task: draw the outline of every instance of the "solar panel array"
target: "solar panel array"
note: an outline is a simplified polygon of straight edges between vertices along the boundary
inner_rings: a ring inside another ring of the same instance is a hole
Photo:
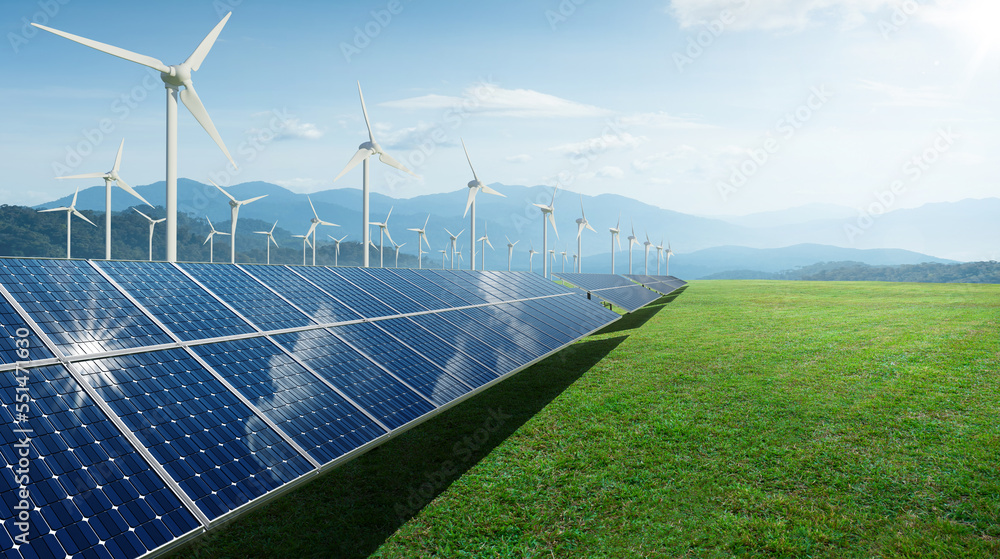
[[[0,418],[4,424],[0,454],[0,550],[5,558],[85,557],[127,559],[161,553],[331,467],[349,459],[619,318],[617,314],[537,275],[523,272],[479,272],[61,260],[0,259]]]
[[[653,275],[626,275],[626,277],[664,295],[668,295],[676,291],[686,289],[687,282],[679,279],[673,276]]]
[[[633,312],[659,299],[663,293],[649,289],[645,286],[637,284],[628,277],[614,274],[564,273],[555,274],[555,276],[596,296],[613,305],[621,308],[628,312]]]

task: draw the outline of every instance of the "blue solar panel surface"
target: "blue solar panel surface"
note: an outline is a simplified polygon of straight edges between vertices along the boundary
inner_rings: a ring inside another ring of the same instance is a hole
[[[567,273],[556,273],[554,276],[580,288],[593,292],[599,290],[620,287],[630,287],[636,284],[624,276],[612,274]]]
[[[29,477],[33,490],[28,544],[16,544],[10,526],[17,512],[9,506],[18,488],[12,467],[0,468],[4,501],[0,506],[0,548],[13,557],[103,557],[133,559],[200,532],[202,521],[210,525],[229,513],[263,501],[321,466],[345,460],[397,430],[432,416],[439,408],[500,379],[618,318],[614,313],[534,274],[524,273],[125,262],[0,259],[0,282],[38,328],[25,321],[5,295],[0,303],[0,367],[14,369],[19,332],[31,340],[26,369],[39,415],[25,418],[35,433],[30,456],[40,465]],[[0,418],[5,419],[3,465],[17,465],[15,446],[17,369],[0,374]],[[47,343],[66,356],[66,365],[53,365]]]

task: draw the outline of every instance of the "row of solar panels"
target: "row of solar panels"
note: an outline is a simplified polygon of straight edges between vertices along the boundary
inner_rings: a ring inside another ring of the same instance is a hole
[[[672,276],[646,276],[606,274],[572,273],[557,273],[556,277],[628,312],[633,312],[649,304],[663,296],[678,293],[686,288],[686,282]]]
[[[6,557],[108,557],[122,559],[158,554],[375,445],[617,319],[619,315],[586,298],[531,273],[186,264],[98,261],[0,259],[0,400],[3,420],[0,472],[0,548]]]

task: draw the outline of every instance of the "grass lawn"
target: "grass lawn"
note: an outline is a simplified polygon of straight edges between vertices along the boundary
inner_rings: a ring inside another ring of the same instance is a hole
[[[499,558],[552,557],[999,557],[1000,546],[1000,285],[716,281],[693,282],[680,299],[638,312],[353,461],[181,550],[177,557],[495,557]]]

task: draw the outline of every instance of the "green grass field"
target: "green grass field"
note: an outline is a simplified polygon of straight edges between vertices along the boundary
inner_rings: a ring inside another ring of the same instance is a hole
[[[581,558],[610,557],[1000,557],[1000,285],[716,281],[694,282],[677,301],[642,310],[330,473],[179,551],[178,557],[371,557]]]

